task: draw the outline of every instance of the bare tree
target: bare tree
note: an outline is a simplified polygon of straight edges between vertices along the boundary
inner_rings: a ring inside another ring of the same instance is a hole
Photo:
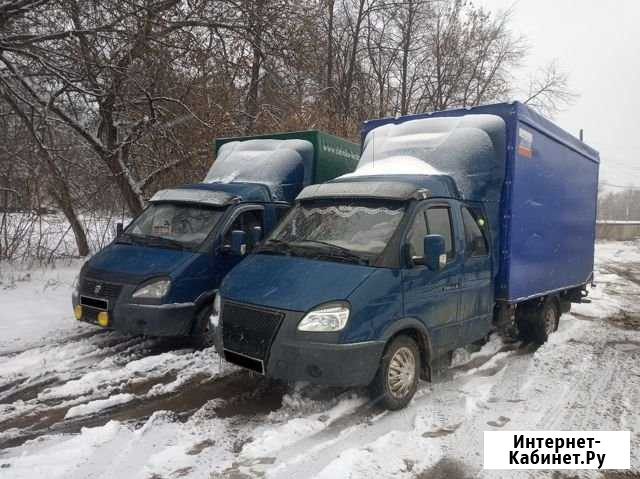
[[[524,102],[542,113],[551,117],[560,111],[574,103],[578,95],[570,89],[568,74],[561,69],[556,59],[538,70],[537,74],[530,79],[527,96]]]
[[[46,167],[46,177],[48,185],[48,191],[67,219],[74,233],[79,256],[86,256],[90,253],[85,231],[77,215],[67,178],[60,165],[61,162],[57,160],[55,151],[61,149],[48,146],[55,140],[50,127],[44,118],[37,126],[31,121],[32,116],[28,116],[14,101],[10,93],[6,91],[1,93],[4,99],[15,111],[33,140],[37,151],[37,156]]]
[[[367,60],[371,76],[376,89],[371,95],[373,98],[377,97],[377,105],[374,111],[376,116],[385,116],[389,110],[395,88],[393,84],[393,68],[400,53],[394,41],[397,33],[392,22],[398,14],[395,10],[387,9],[381,9],[367,17],[367,34],[366,38]]]
[[[510,31],[510,11],[494,13],[464,0],[189,0],[0,0],[0,114],[9,114],[25,135],[0,156],[19,152],[25,169],[1,176],[4,188],[25,189],[20,198],[53,200],[72,225],[88,211],[125,209],[134,216],[144,207],[144,200],[159,188],[199,180],[213,158],[211,141],[214,137],[319,127],[356,140],[360,123],[367,118],[474,105],[513,97],[515,80],[511,72],[524,60],[527,48],[522,38]],[[556,64],[550,64],[531,80],[526,100],[534,107],[551,114],[572,100],[567,77]],[[83,242],[81,229],[74,227],[79,247]]]
[[[180,157],[168,163],[163,159],[149,169],[141,168],[132,153],[142,141],[151,137],[169,139],[165,126],[174,124],[176,118],[193,114],[183,99],[189,87],[181,89],[171,84],[177,69],[182,69],[180,60],[201,34],[200,28],[237,28],[233,23],[216,22],[205,16],[228,12],[228,6],[214,10],[207,7],[207,2],[190,2],[191,9],[177,0],[85,2],[77,0],[59,0],[55,2],[35,2],[14,21],[0,40],[0,80],[16,94],[16,105],[21,108],[39,109],[64,124],[89,146],[94,154],[108,169],[131,213],[136,215],[143,208],[144,188],[154,176],[180,163]],[[190,75],[186,64],[180,73],[183,80]],[[13,33],[28,27],[29,35]],[[224,21],[234,20],[231,14]]]

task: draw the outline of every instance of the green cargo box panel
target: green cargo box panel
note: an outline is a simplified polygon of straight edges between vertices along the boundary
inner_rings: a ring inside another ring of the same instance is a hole
[[[324,182],[353,171],[356,167],[360,154],[360,145],[330,134],[316,130],[301,131],[267,134],[239,137],[217,138],[214,146],[216,154],[224,144],[235,141],[260,140],[305,140],[312,144],[314,152],[311,183],[318,183]]]

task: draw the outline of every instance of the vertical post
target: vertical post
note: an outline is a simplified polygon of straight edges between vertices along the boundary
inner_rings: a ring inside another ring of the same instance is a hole
[[[579,137],[580,141],[583,141],[584,135],[584,130],[582,129],[580,129],[579,133]]]

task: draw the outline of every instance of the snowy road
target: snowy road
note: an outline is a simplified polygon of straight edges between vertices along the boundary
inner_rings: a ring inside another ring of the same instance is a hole
[[[88,478],[135,477],[143,478],[354,477],[424,478],[515,477],[512,472],[482,471],[482,431],[503,429],[526,430],[632,430],[632,468],[640,470],[640,303],[640,243],[601,243],[597,249],[597,288],[591,291],[592,304],[577,305],[561,319],[559,330],[545,346],[505,345],[495,336],[477,352],[457,351],[453,366],[430,384],[424,383],[408,409],[394,413],[383,412],[368,403],[363,391],[295,385],[281,386],[222,363],[211,350],[195,351],[174,341],[126,337],[72,321],[69,302],[70,286],[78,264],[52,271],[1,271],[0,296],[0,477]],[[522,473],[519,477],[552,477],[546,473]]]

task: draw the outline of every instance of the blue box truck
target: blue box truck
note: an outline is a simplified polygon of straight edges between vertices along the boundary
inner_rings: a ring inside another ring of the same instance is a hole
[[[221,352],[226,360],[275,378],[345,386],[368,385],[373,398],[389,409],[403,408],[414,395],[419,377],[430,379],[432,366],[449,357],[454,349],[481,340],[494,330],[542,343],[557,327],[560,315],[585,297],[593,272],[599,153],[518,102],[368,121],[363,124],[361,159],[355,172],[325,183],[304,188],[288,215],[255,252],[225,278],[219,293]]]
[[[113,242],[86,262],[81,270],[72,295],[72,302],[76,319],[126,333],[154,336],[192,336],[196,342],[205,345],[211,342],[212,336],[209,320],[214,295],[222,279],[260,240],[263,232],[269,232],[289,208],[297,194],[306,186],[331,179],[354,170],[359,157],[359,145],[319,131],[306,131],[236,138],[222,138],[215,141],[216,160],[202,183],[159,191],[150,200],[144,211],[119,233]]]

